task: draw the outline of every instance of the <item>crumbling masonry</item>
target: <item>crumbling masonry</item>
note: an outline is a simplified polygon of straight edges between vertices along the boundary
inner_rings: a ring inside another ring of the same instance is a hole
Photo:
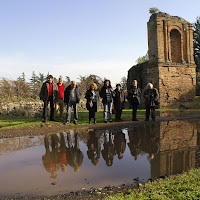
[[[138,80],[140,88],[144,91],[145,87],[148,82],[152,82],[155,87],[159,90],[160,98],[160,108],[169,107],[175,107],[184,106],[186,107],[194,104],[195,100],[196,90],[196,66],[194,61],[193,36],[193,26],[182,18],[175,16],[171,16],[165,13],[159,12],[151,16],[148,25],[148,45],[149,61],[145,63],[134,66],[128,71],[128,87],[134,79]]]

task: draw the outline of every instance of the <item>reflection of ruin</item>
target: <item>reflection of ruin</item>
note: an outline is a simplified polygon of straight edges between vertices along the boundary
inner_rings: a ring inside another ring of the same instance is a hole
[[[160,125],[160,150],[158,154],[151,160],[151,177],[153,178],[168,174],[173,174],[180,173],[186,170],[190,169],[195,168],[195,157],[197,145],[197,135],[196,122],[176,121],[171,121],[169,122],[162,122]]]
[[[148,44],[149,62],[144,63],[134,66],[129,70],[128,75],[128,85],[130,85],[134,79],[137,79],[140,86],[142,90],[143,90],[148,82],[152,82],[159,91],[160,95],[160,107],[177,107],[181,105],[187,106],[193,104],[195,100],[196,74],[196,67],[194,61],[193,36],[193,32],[192,25],[183,19],[182,18],[168,15],[168,14],[159,12],[151,16],[148,25]]]

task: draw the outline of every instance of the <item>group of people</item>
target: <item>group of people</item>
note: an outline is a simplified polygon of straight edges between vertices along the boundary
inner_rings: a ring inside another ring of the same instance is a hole
[[[102,98],[103,108],[103,117],[104,123],[112,122],[112,115],[114,111],[115,117],[115,121],[121,121],[121,117],[124,106],[125,100],[128,99],[133,108],[132,113],[132,121],[138,121],[137,116],[137,110],[139,103],[140,105],[141,91],[139,87],[138,88],[137,80],[134,80],[128,91],[127,99],[125,96],[125,92],[121,89],[121,84],[117,84],[115,90],[113,90],[110,80],[105,80],[103,87],[99,90],[95,83],[91,83],[90,87],[86,92],[85,97],[87,100],[86,107],[89,112],[89,124],[91,124],[91,120],[94,119],[94,124],[96,124],[96,120],[98,116],[99,107],[100,103],[100,98]],[[55,121],[55,116],[57,115],[58,107],[60,110],[60,120],[63,120],[63,113],[65,105],[67,105],[67,109],[66,120],[63,124],[69,124],[71,119],[71,112],[73,106],[74,114],[74,124],[77,124],[78,120],[78,105],[80,101],[82,94],[80,89],[76,83],[76,81],[71,81],[71,84],[65,88],[62,77],[59,77],[58,84],[53,84],[53,76],[49,74],[48,80],[44,82],[41,88],[40,95],[40,99],[44,102],[43,115],[44,122],[48,121],[47,120],[47,107],[50,102],[50,121]],[[146,107],[146,121],[148,121],[151,113],[152,120],[155,121],[155,106],[159,104],[159,95],[157,89],[153,87],[153,83],[148,83],[147,88],[144,92],[145,103]],[[112,108],[114,104],[114,109]],[[106,115],[108,111],[108,116]]]

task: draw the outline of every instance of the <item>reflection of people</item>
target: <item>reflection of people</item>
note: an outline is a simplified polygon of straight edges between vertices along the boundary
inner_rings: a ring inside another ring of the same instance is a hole
[[[64,94],[64,102],[65,102],[67,106],[66,123],[67,124],[69,124],[71,119],[71,113],[72,107],[73,105],[74,113],[74,124],[77,124],[78,118],[78,104],[81,98],[81,91],[79,87],[77,86],[75,81],[73,81],[72,80],[71,85],[70,85],[65,89]]]
[[[112,133],[110,131],[108,134],[104,133],[104,142],[103,146],[105,148],[100,152],[102,152],[102,156],[105,161],[106,161],[106,165],[108,166],[112,166],[113,162],[113,160],[115,156],[116,153],[115,152],[113,137]]]
[[[100,156],[101,146],[100,141],[100,137],[96,136],[98,135],[94,133],[96,132],[89,132],[89,138],[87,143],[88,149],[87,153],[88,157],[91,161],[93,165],[98,165]]]
[[[50,121],[54,121],[54,104],[53,99],[54,101],[53,94],[54,96],[53,91],[53,77],[54,76],[50,75],[48,76],[48,80],[44,82],[41,88],[40,95],[40,101],[41,99],[44,103],[43,114],[44,122],[48,121],[47,120],[47,110],[48,104],[50,101]]]
[[[159,152],[160,144],[160,140],[158,135],[157,137],[157,133],[159,133],[159,127],[154,124],[150,126],[146,126],[145,129],[145,137],[146,135],[145,139],[147,140],[143,141],[144,145],[145,151],[146,152],[149,154],[148,159],[150,160],[154,159],[154,156]]]
[[[101,99],[102,97],[102,101],[104,108],[104,123],[107,123],[107,110],[108,108],[109,116],[109,122],[112,122],[112,111],[113,95],[113,90],[111,86],[110,80],[106,80],[104,81],[104,85],[101,89],[100,94]]]
[[[67,163],[66,158],[67,157],[66,152],[66,144],[65,140],[64,135],[63,133],[60,133],[60,160],[62,172],[66,172],[67,169],[66,168]]]
[[[92,83],[89,90],[87,90],[85,97],[87,100],[86,107],[89,111],[89,124],[91,124],[91,119],[94,118],[94,124],[96,124],[96,120],[98,116],[99,105],[100,101],[99,91],[97,91],[97,85],[94,83]]]
[[[79,171],[79,167],[80,167],[83,161],[83,154],[79,147],[79,144],[78,137],[77,133],[74,134],[74,138],[75,140],[74,145],[73,147],[71,135],[68,132],[67,137],[68,142],[67,157],[67,161],[70,166],[73,167],[75,172],[78,172]]]
[[[122,109],[124,108],[125,96],[124,92],[121,88],[121,86],[122,85],[118,84],[117,83],[116,88],[113,93],[114,106],[115,112],[116,110],[115,117],[115,121],[120,121],[121,119]]]
[[[57,171],[59,170],[60,166],[60,161],[58,153],[58,136],[56,135],[52,135],[50,136],[51,140],[52,151],[50,151],[49,139],[48,136],[45,136],[44,141],[46,152],[42,157],[43,164],[47,172],[51,173],[51,178],[55,179],[57,176]]]
[[[135,160],[138,160],[139,155],[140,151],[142,132],[142,128],[140,131],[140,128],[136,128],[135,130],[131,131],[130,130],[128,134],[129,138],[129,142],[128,144],[130,151],[131,155],[134,156]]]
[[[156,102],[158,102],[159,96],[158,92],[156,88],[154,88],[152,83],[148,83],[147,87],[149,88],[145,90],[144,95],[145,100],[146,112],[146,117],[145,121],[149,121],[150,112],[151,110],[151,117],[154,122],[156,118],[155,110]]]
[[[123,154],[125,151],[126,147],[126,143],[125,134],[122,132],[118,132],[114,134],[114,145],[115,151],[118,156],[118,159],[122,159],[123,158]]]
[[[127,98],[132,106],[133,107],[132,116],[132,121],[138,121],[136,117],[137,113],[137,109],[139,104],[140,104],[140,98],[141,92],[140,88],[138,88],[137,80],[134,80],[132,85],[131,85],[129,89]]]
[[[55,101],[55,111],[54,116],[56,117],[58,109],[58,105],[59,106],[60,112],[59,119],[63,120],[63,116],[64,102],[64,91],[65,87],[64,89],[63,78],[61,77],[59,77],[59,80],[55,87],[54,91]]]

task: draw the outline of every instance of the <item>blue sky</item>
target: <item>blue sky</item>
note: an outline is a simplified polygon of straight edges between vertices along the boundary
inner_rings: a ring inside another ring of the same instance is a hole
[[[108,78],[114,84],[120,81],[122,77],[127,75],[128,69],[134,64],[138,57],[146,54],[148,48],[147,33],[147,23],[150,17],[149,8],[156,7],[161,11],[172,15],[179,16],[191,23],[195,22],[197,16],[200,16],[200,0],[169,0],[167,1],[157,0],[63,0],[0,0],[0,77],[15,79],[23,73],[24,71],[28,80],[34,70],[37,75],[40,72],[46,74],[49,72],[56,77],[63,76],[67,76],[76,81],[80,74],[82,76],[93,74]]]

